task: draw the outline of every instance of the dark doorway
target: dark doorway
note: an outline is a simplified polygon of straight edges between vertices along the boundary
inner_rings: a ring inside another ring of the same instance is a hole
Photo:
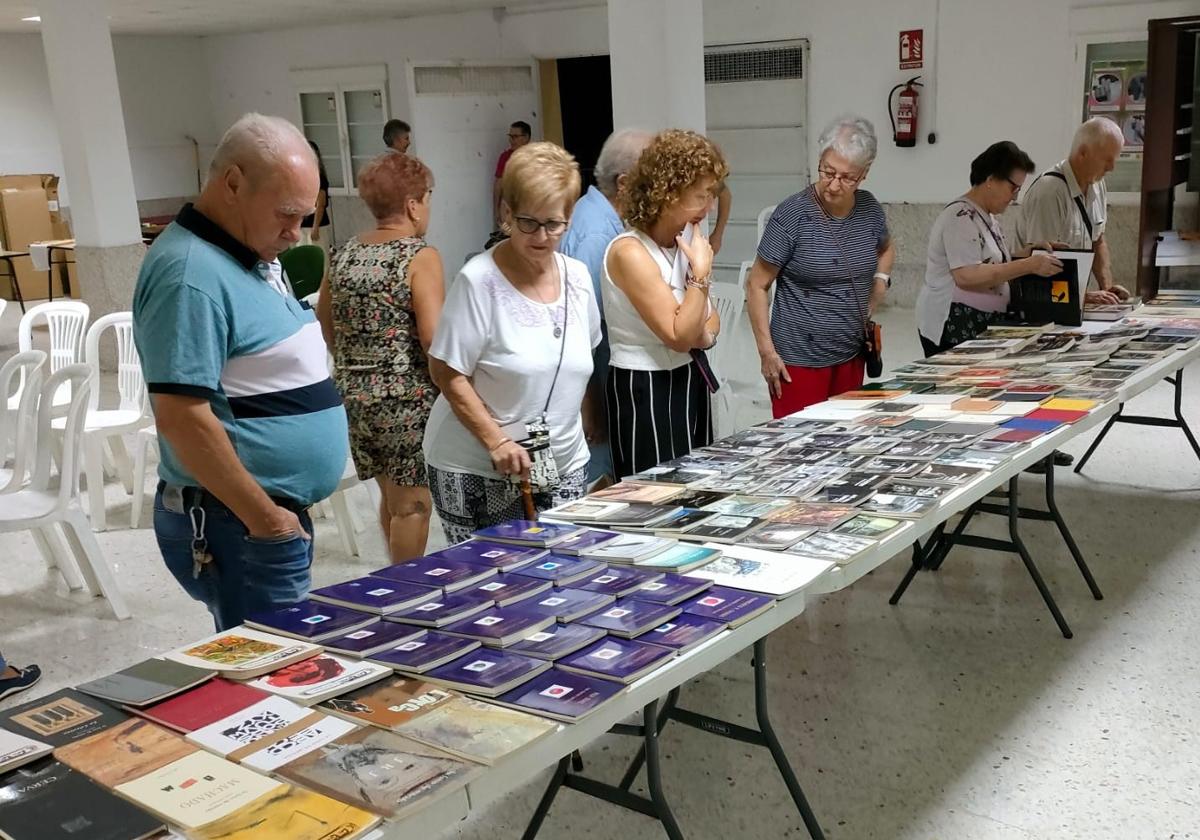
[[[594,183],[593,172],[601,147],[613,129],[610,62],[608,55],[590,57],[557,59],[557,69],[564,147],[575,156],[580,166],[585,188]]]

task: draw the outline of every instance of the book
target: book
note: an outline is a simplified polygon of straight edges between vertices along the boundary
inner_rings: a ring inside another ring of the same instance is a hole
[[[654,522],[651,527],[652,533],[657,536],[667,538],[678,538],[679,534],[686,528],[704,521],[711,517],[713,513],[695,508],[679,507],[676,512],[669,516]]]
[[[428,600],[441,592],[437,587],[395,581],[367,576],[314,590],[309,594],[312,601],[379,615],[387,614]]]
[[[251,685],[278,696],[286,698],[302,706],[310,706],[330,697],[348,692],[391,675],[391,669],[378,664],[359,660],[351,660],[324,653],[312,658],[293,664],[254,680]]]
[[[861,469],[865,472],[888,476],[910,476],[916,473],[925,465],[924,461],[914,459],[884,456],[876,456],[862,465]]]
[[[1070,424],[1077,422],[1087,416],[1089,412],[1085,411],[1047,408],[1045,405],[1025,416],[1029,420],[1047,420]]]
[[[675,605],[704,591],[712,585],[711,581],[697,577],[674,574],[668,574],[658,580],[647,582],[632,593],[631,597],[641,601],[649,601],[662,604]]]
[[[696,545],[676,544],[665,551],[635,564],[636,566],[650,569],[675,572],[681,574],[702,566],[720,555],[720,550]]]
[[[610,637],[561,660],[556,664],[557,668],[619,683],[628,684],[645,676],[673,659],[677,653],[673,649],[631,639],[619,639]]]
[[[446,688],[417,678],[394,676],[388,679],[328,700],[321,705],[321,710],[357,724],[375,726],[384,729],[396,731],[425,709],[449,702],[460,695]]]
[[[482,645],[478,640],[446,635],[438,632],[428,631],[417,637],[374,654],[368,659],[405,673],[420,674],[473,652]]]
[[[682,612],[680,615],[638,637],[638,640],[669,648],[679,653],[684,653],[728,629],[725,623]]]
[[[652,530],[682,514],[684,509],[678,506],[666,505],[657,505],[645,503],[632,503],[601,522],[607,527],[619,530],[647,531]]]
[[[788,524],[768,523],[758,529],[742,540],[739,545],[750,548],[775,551],[784,551],[805,537],[815,532],[815,528],[807,526],[796,526]]]
[[[834,529],[833,533],[873,538],[881,537],[902,524],[899,520],[864,514],[853,518]]]
[[[848,507],[858,505],[873,494],[877,485],[884,480],[884,477],[869,473],[849,472],[842,476],[826,482],[824,486],[810,496],[809,501],[818,504]]]
[[[890,456],[923,460],[932,460],[946,451],[947,445],[934,441],[905,441],[896,444],[890,452]]]
[[[791,551],[795,554],[828,562],[831,566],[834,562],[840,564],[849,562],[875,545],[875,540],[868,538],[833,532],[813,534],[793,547]]]
[[[957,466],[932,463],[926,466],[916,475],[911,478],[912,482],[923,483],[948,484],[958,486],[963,485],[973,480],[985,471],[976,468],[965,466]],[[887,510],[876,508],[872,512],[890,514]],[[864,504],[864,509],[868,508]]]
[[[497,574],[496,567],[479,565],[461,560],[453,560],[442,557],[422,557],[396,564],[374,571],[371,575],[389,580],[419,584],[439,588],[447,594],[476,585]]]
[[[188,741],[222,757],[227,757],[234,761],[240,761],[241,757],[253,749],[252,745],[258,740],[286,729],[290,730],[298,724],[306,726],[317,721],[321,715],[284,698],[275,696],[270,696],[264,700],[220,720],[189,733],[185,736]]]
[[[744,591],[718,586],[714,586],[707,591],[683,603],[683,612],[720,622],[730,627],[736,627],[756,617],[774,606],[776,599],[772,596]]]
[[[764,520],[758,517],[718,514],[703,522],[684,530],[680,535],[681,539],[702,542],[730,543],[741,540],[763,524]]]
[[[649,601],[640,601],[634,598],[623,598],[607,609],[581,619],[578,623],[604,630],[611,635],[623,638],[633,638],[677,616],[681,611],[678,607]]]
[[[188,742],[178,734],[145,719],[133,718],[122,723],[84,739],[57,749],[54,755],[57,759],[109,789],[125,782],[133,780],[197,751],[198,747]]]
[[[519,546],[492,541],[472,539],[428,554],[427,557],[470,563],[475,565],[495,568],[502,572],[512,571],[534,562],[547,554],[547,549]]]
[[[609,568],[602,574],[581,582],[577,584],[576,588],[592,592],[619,597],[623,597],[630,594],[647,582],[660,579],[664,574],[659,571],[652,571],[644,568],[622,567],[618,566]]]
[[[424,631],[418,626],[379,620],[363,628],[340,636],[325,640],[322,645],[328,651],[358,658],[366,658],[382,650],[420,636]]]
[[[14,840],[140,840],[154,836],[166,828],[164,823],[133,804],[124,801],[61,762],[47,758],[18,768],[0,778],[0,836]]]
[[[735,495],[706,506],[704,510],[723,515],[750,518],[764,518],[778,510],[787,508],[792,502],[785,500],[757,497],[739,496]]]
[[[550,662],[505,651],[484,647],[428,672],[423,676],[429,681],[474,694],[494,696],[507,692],[550,667]]]
[[[115,791],[164,820],[187,831],[193,831],[222,818],[229,816],[263,796],[278,795],[286,791],[286,786],[248,769],[202,750],[198,750],[134,780],[117,785]]]
[[[139,715],[177,732],[188,733],[268,698],[268,693],[245,683],[217,678],[185,693],[137,711]]]
[[[377,620],[375,615],[306,599],[296,604],[274,610],[250,614],[245,621],[245,626],[256,629],[306,641],[317,642],[363,628]]]
[[[860,507],[864,512],[892,519],[914,519],[919,518],[938,506],[938,499],[927,496],[899,495],[894,495],[886,493],[878,493]]]
[[[378,832],[371,831],[381,822],[378,815],[331,797],[290,785],[282,785],[272,793],[262,796],[230,814],[189,833],[192,840],[259,840],[267,837],[291,840],[378,840]]]
[[[556,618],[526,611],[517,607],[493,607],[481,613],[445,626],[442,630],[445,634],[477,639],[487,647],[505,647],[529,634],[543,630],[556,623]]]
[[[802,551],[803,541],[796,546],[795,553],[786,555],[737,545],[728,547],[720,558],[692,575],[713,582],[715,586],[761,593],[780,598],[789,596],[806,588],[832,568],[832,563],[811,559]]]
[[[618,501],[631,503],[636,502],[655,504],[661,504],[672,500],[681,493],[682,488],[678,486],[657,484],[639,484],[623,481],[602,490],[592,492],[587,498],[591,500]]]
[[[936,459],[933,464],[971,467],[986,470],[992,470],[1003,464],[1010,457],[1007,453],[963,448],[950,448]]]
[[[113,703],[139,707],[149,705],[194,687],[212,678],[217,673],[212,670],[197,668],[173,661],[160,659],[148,659],[110,675],[78,685],[77,689],[84,693]]]
[[[629,502],[597,500],[584,498],[553,507],[543,512],[542,517],[570,522],[592,522],[601,520],[628,507]]]
[[[577,722],[598,709],[625,689],[622,685],[613,681],[595,678],[555,667],[513,690],[500,696],[494,702],[510,707],[527,710],[552,719],[568,722]]]
[[[502,573],[496,577],[488,580],[473,589],[463,590],[464,593],[475,593],[490,598],[496,606],[503,607],[511,606],[549,590],[552,586],[552,581],[511,573]]]
[[[1056,397],[1048,400],[1041,404],[1043,409],[1075,411],[1089,412],[1100,404],[1098,401],[1093,399],[1073,399]]]
[[[522,520],[514,520],[476,531],[472,536],[478,539],[542,548],[550,548],[570,536],[583,530],[574,525]]]
[[[580,550],[597,546],[618,538],[620,534],[610,531],[595,529],[586,529],[567,538],[555,546],[555,553],[559,555],[577,556]]]
[[[512,652],[545,660],[554,661],[597,641],[606,634],[603,630],[581,624],[563,624],[559,623],[521,639],[511,645],[508,649]]]
[[[616,539],[580,551],[580,557],[607,563],[634,563],[663,552],[675,545],[675,540],[649,535],[625,534]]]
[[[493,606],[495,600],[487,593],[471,590],[436,596],[430,600],[405,610],[385,616],[385,620],[421,627],[437,628],[481,612]]]
[[[243,755],[239,762],[244,766],[266,774],[272,773],[296,757],[358,730],[359,726],[349,720],[326,714],[319,714],[305,718],[301,725],[265,736],[254,743],[250,751]]]
[[[33,761],[52,752],[53,748],[48,744],[20,735],[0,729],[0,774]]]
[[[1030,419],[1025,417],[1009,418],[1001,424],[1004,429],[1014,430],[1035,431],[1041,433],[1052,431],[1060,426],[1064,425],[1062,421],[1058,420],[1044,419]]]
[[[615,601],[616,595],[573,588],[556,588],[537,598],[530,599],[522,604],[523,608],[534,614],[552,617],[561,622],[570,623],[606,607]]]
[[[245,628],[238,628],[233,631],[218,633],[199,642],[190,644],[165,655],[165,658],[195,667],[214,670],[225,676],[237,679],[250,679],[319,653],[321,649],[315,645]]]
[[[604,562],[590,558],[562,555],[554,553],[540,561],[517,570],[515,574],[549,580],[556,586],[568,586],[603,571],[607,566]],[[625,535],[615,535],[619,539]],[[585,546],[582,550],[588,550]]]
[[[787,510],[772,515],[769,521],[776,524],[784,524],[806,526],[827,530],[833,528],[861,512],[857,507],[843,504],[800,503]]]
[[[0,712],[0,727],[10,732],[48,744],[53,747],[61,747],[90,736],[128,720],[129,714],[103,701],[72,689],[64,689]]]

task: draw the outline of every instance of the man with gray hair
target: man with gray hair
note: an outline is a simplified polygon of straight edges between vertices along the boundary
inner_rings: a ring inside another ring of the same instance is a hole
[[[292,296],[276,257],[299,240],[301,219],[314,211],[319,186],[317,161],[304,135],[284,119],[247,113],[228,130],[216,150],[205,187],[195,204],[188,204],[150,248],[139,275],[133,301],[134,335],[154,412],[162,452],[153,526],[167,568],[192,598],[206,604],[219,631],[237,626],[247,615],[296,603],[308,594],[313,548],[308,508],[335,490],[349,455],[347,421],[339,394],[328,374],[326,345],[312,310]]]
[[[1092,275],[1096,278],[1099,290],[1085,293],[1086,302],[1110,304],[1129,297],[1128,290],[1114,282],[1109,249],[1105,236],[1107,213],[1107,191],[1103,176],[1113,170],[1124,143],[1120,127],[1113,121],[1103,117],[1094,117],[1083,123],[1076,131],[1069,157],[1040,175],[1027,190],[1020,205],[1016,221],[1016,251],[1041,243],[1054,243],[1072,249],[1093,251]]]
[[[591,385],[600,393],[608,371],[609,351],[606,326],[603,321],[602,294],[603,261],[608,245],[624,228],[618,209],[618,197],[620,186],[654,136],[651,132],[635,129],[624,129],[611,134],[600,151],[594,171],[596,186],[590,186],[574,207],[569,228],[559,244],[560,252],[583,262],[589,270],[602,318],[602,340],[594,352],[594,371]],[[585,429],[591,451],[589,482],[611,475],[613,467],[604,429]],[[602,422],[604,411],[592,412],[598,422]]]

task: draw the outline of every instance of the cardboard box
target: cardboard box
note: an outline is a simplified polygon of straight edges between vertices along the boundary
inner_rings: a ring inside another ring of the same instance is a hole
[[[58,202],[59,177],[49,174],[32,174],[28,175],[0,175],[0,244],[5,250],[26,251],[31,242],[71,238],[69,225],[62,216]],[[43,300],[49,297],[50,280],[45,272],[35,270],[29,257],[20,257],[12,261],[23,298],[27,301]],[[54,297],[62,297],[61,268],[53,271]],[[0,279],[0,295],[14,300],[10,283]],[[71,267],[71,289],[76,296],[79,292]]]

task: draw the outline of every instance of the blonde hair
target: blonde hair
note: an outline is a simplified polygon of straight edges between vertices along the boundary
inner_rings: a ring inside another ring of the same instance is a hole
[[[710,176],[719,184],[728,176],[728,167],[721,150],[707,138],[692,131],[669,129],[658,134],[644,150],[623,185],[621,200],[626,213],[626,219],[631,226],[644,231],[656,222],[666,208],[679,200],[683,193],[703,177]]]
[[[516,214],[520,209],[560,202],[565,215],[569,216],[581,192],[581,178],[578,165],[574,157],[561,147],[551,142],[530,142],[516,149],[508,160],[500,184],[501,200]]]

